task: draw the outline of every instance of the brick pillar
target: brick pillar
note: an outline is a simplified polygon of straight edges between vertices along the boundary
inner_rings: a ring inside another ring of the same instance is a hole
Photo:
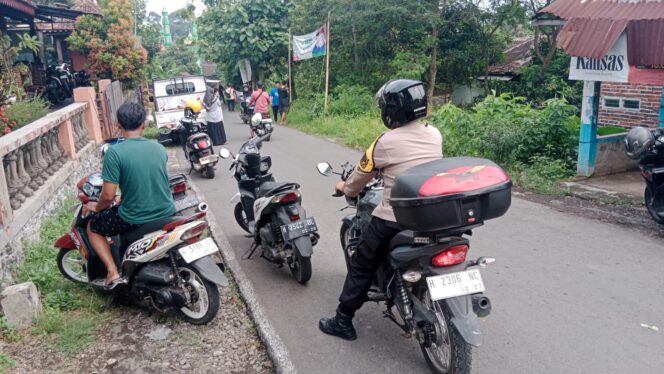
[[[93,87],[82,87],[74,89],[74,98],[76,102],[87,102],[88,104],[85,115],[85,121],[89,139],[94,140],[96,144],[101,144],[103,141],[99,119],[99,108],[97,108],[96,97],[96,93]]]
[[[70,157],[75,164],[77,164],[77,156],[75,144],[73,131],[73,127],[70,119],[67,119],[59,128],[59,141],[63,148],[65,153]]]
[[[597,150],[597,123],[599,107],[599,101],[601,82],[591,81],[584,81],[583,96],[582,102],[581,119],[577,172],[579,175],[588,176],[592,175],[595,169]]]

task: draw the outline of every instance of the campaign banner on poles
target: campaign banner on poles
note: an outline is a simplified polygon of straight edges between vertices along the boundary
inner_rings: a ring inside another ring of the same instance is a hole
[[[627,37],[624,31],[605,57],[598,59],[572,56],[570,64],[569,80],[581,80],[610,82],[628,82],[629,71],[629,67],[627,51]]]
[[[326,45],[327,37],[327,26],[323,25],[315,31],[309,34],[298,36],[293,35],[293,61],[298,61],[316,57],[325,56],[327,47]]]

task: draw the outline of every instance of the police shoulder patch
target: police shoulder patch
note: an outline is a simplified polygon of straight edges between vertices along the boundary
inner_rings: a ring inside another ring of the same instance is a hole
[[[365,173],[370,173],[375,170],[374,157],[374,153],[375,147],[380,138],[385,134],[383,133],[376,138],[365,152],[358,166],[359,170]]]

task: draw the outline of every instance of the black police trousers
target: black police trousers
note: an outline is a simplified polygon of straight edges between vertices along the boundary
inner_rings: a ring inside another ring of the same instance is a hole
[[[388,254],[391,239],[403,230],[397,223],[384,220],[376,217],[372,217],[371,221],[360,237],[355,254],[351,258],[349,267],[349,271],[346,277],[341,295],[339,299],[340,303],[339,310],[343,313],[350,316],[354,316],[355,311],[359,310],[367,298],[367,293],[371,286],[374,275],[378,269],[381,262]]]

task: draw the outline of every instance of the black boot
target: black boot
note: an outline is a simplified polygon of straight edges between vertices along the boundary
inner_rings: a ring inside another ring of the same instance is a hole
[[[337,309],[336,316],[329,318],[322,318],[319,322],[319,329],[326,334],[338,337],[347,340],[356,340],[357,338],[356,331],[353,326],[352,321],[352,317],[343,313]]]

